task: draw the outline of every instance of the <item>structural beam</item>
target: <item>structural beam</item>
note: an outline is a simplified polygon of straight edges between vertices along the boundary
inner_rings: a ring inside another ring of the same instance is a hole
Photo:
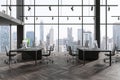
[[[24,36],[24,26],[22,25],[17,25],[17,48],[20,48],[21,46],[22,41]],[[21,16],[24,16],[24,6],[20,7],[17,6],[17,19],[19,19],[24,22],[24,18],[19,17]],[[24,0],[17,0],[17,5],[24,5]]]
[[[100,47],[100,0],[95,0],[95,6],[96,4],[95,9],[95,39],[96,39],[98,43],[98,47]]]

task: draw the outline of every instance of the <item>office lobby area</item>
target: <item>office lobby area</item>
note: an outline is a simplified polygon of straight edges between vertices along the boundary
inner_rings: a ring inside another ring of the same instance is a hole
[[[0,3],[0,80],[120,80],[120,0],[1,0]]]

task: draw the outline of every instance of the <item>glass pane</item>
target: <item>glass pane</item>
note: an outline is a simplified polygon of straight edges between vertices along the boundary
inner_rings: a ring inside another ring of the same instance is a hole
[[[4,13],[7,13],[7,8],[4,6],[1,5],[6,5],[6,1],[5,0],[1,0],[0,5],[0,11]]]
[[[76,47],[76,45],[78,45],[82,46],[82,30],[80,24],[79,26],[73,25],[64,25],[60,26],[59,32],[60,30],[59,36],[60,34],[59,39],[59,51],[62,52],[66,51],[66,44],[68,46],[72,46],[72,49],[75,49]]]
[[[120,25],[114,25],[109,28],[111,29],[113,33],[110,34],[113,34],[111,38],[112,38],[114,43],[115,43],[117,48],[120,49]],[[109,33],[109,31],[107,32]],[[109,36],[110,36],[111,35],[109,35]]]
[[[105,24],[106,17],[105,12],[105,7],[101,7],[100,12],[100,23],[104,23]]]
[[[48,39],[49,35],[47,35],[51,32],[51,28],[54,32],[55,30],[53,41],[56,45],[57,47],[59,43],[60,48],[59,48],[61,51],[61,44],[62,44],[62,48],[63,48],[65,44],[62,43],[63,42],[68,38],[67,32],[72,32],[73,38],[72,42],[73,44],[77,44],[82,45],[82,37],[81,39],[82,33],[82,28],[81,30],[82,22],[82,17],[81,19],[82,14],[81,9],[82,11],[81,4],[82,4],[81,0],[59,0],[59,8],[58,7],[58,0],[54,1],[45,0],[39,1],[41,0],[36,0],[35,3],[38,6],[35,6],[35,16],[37,16],[34,19],[34,7],[32,6],[30,6],[31,8],[30,12],[28,9],[29,9],[27,5],[25,8],[25,16],[30,16],[24,18],[25,20],[26,25],[24,26],[29,26],[29,25],[33,27],[35,22],[35,39],[36,45],[39,45],[41,41],[43,41],[47,44],[51,44]],[[86,6],[84,7],[83,16],[94,16],[94,6]],[[84,17],[83,20],[84,23],[93,23],[89,25],[91,26],[87,26],[86,29],[87,31],[87,27],[91,27],[92,25],[92,30],[91,35],[93,35],[94,31],[93,27],[94,23],[94,17]],[[84,5],[94,5],[94,0],[85,0],[87,1],[83,1]],[[28,0],[29,1],[25,1],[25,4],[29,5],[33,5],[34,3],[34,1]],[[59,12],[59,16],[58,17],[58,12]],[[58,29],[58,25],[59,27],[59,32]],[[59,11],[57,10],[59,9]],[[35,19],[35,21],[33,20]],[[27,31],[27,28],[26,29]]]
[[[5,52],[5,47],[7,46],[9,50],[10,48],[10,27],[6,25],[7,26],[0,26],[0,52]]]
[[[50,26],[44,25],[43,24],[43,23],[40,24],[42,25],[36,25],[35,28],[35,34],[36,44],[37,46],[41,44],[42,43],[44,43],[46,47],[52,45],[56,46],[55,47],[55,51],[57,51],[58,47],[57,45],[58,35],[58,27],[56,26],[51,25],[53,26],[49,25]]]
[[[16,18],[17,10],[16,12],[16,7],[14,6],[15,7],[11,7],[11,16],[15,18]],[[16,0],[11,0],[11,5],[16,5]]]
[[[17,26],[12,26],[11,29],[11,49],[16,49],[17,47]]]
[[[94,0],[83,0],[83,4],[86,5],[94,5]]]
[[[106,49],[106,30],[104,25],[99,26],[101,27],[100,30],[100,38],[101,40],[100,39],[101,43],[100,48],[105,49]]]
[[[24,30],[24,39],[29,39],[30,41],[30,42],[29,46],[33,46],[34,44],[34,26],[32,25],[25,25]]]
[[[37,5],[49,5],[47,4],[52,5],[57,5],[58,4],[58,0],[35,0],[36,4]],[[34,1],[34,0],[33,0],[33,1]]]
[[[87,40],[88,42],[89,47],[93,47],[94,35],[94,25],[83,25],[83,45],[84,47]]]

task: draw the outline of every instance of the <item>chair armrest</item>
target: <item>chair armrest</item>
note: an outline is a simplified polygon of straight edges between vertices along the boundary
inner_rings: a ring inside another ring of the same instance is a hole
[[[45,50],[48,51],[52,51],[50,50]]]
[[[76,52],[78,51],[74,51],[72,52]]]
[[[77,53],[77,51],[72,51],[72,53]]]

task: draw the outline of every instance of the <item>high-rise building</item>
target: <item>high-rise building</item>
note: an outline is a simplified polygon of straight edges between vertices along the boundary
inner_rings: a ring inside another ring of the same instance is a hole
[[[66,51],[66,43],[67,39],[59,39],[59,40],[57,38],[56,43],[57,47],[58,45],[58,41],[59,41],[59,51],[62,52]]]
[[[50,44],[54,44],[54,29],[52,27],[50,30]]]
[[[78,45],[82,45],[82,29],[78,29],[77,31],[78,39]]]
[[[34,32],[32,31],[28,31],[26,34],[26,38],[30,40],[30,45],[28,46],[33,46],[34,42]]]
[[[10,33],[10,27],[6,26],[0,26],[0,52],[4,52],[5,51],[5,47],[6,45],[9,49],[10,47],[10,36],[9,31]]]
[[[120,50],[120,25],[113,25],[113,41],[116,45],[118,49],[119,48]]]
[[[44,29],[43,22],[41,22],[40,25],[40,41],[44,41]]]
[[[72,28],[67,28],[67,37],[68,41],[67,45],[73,46],[73,43],[72,45],[73,41],[72,32]]]
[[[54,29],[52,27],[49,31],[49,32],[46,37],[47,43],[47,45],[53,45],[54,43]]]
[[[106,37],[104,37],[106,36],[102,37],[101,48],[102,49],[106,49]]]
[[[113,39],[108,37],[102,37],[101,48],[102,49],[110,49],[110,50],[114,47],[112,46],[113,44]],[[107,41],[107,45],[106,43]]]
[[[50,34],[48,33],[46,37],[46,44],[47,46],[50,45]]]
[[[83,33],[83,45],[85,45],[85,42],[88,41],[89,42],[89,46],[93,47],[92,46],[92,32],[88,31],[87,31]]]

